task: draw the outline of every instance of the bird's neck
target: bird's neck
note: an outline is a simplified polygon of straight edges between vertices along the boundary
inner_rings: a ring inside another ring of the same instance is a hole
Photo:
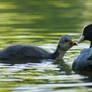
[[[64,56],[66,52],[67,51],[63,49],[65,48],[63,48],[58,45],[54,53],[53,52],[53,56],[52,56],[54,59],[59,58],[63,59]]]
[[[92,46],[92,40],[90,43],[90,49]]]

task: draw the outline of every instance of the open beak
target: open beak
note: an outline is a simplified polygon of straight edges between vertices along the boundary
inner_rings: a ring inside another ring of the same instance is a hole
[[[82,35],[79,40],[78,43],[80,43],[85,40],[83,39],[86,38]]]

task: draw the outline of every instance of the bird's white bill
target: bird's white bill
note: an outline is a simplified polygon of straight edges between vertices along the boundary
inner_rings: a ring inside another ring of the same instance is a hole
[[[78,41],[78,43],[82,43],[80,42],[84,41],[85,36],[84,38],[83,34]]]

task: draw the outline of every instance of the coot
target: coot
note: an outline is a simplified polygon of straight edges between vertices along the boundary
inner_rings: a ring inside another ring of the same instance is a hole
[[[83,32],[78,42],[79,43],[84,42],[82,41],[86,40],[90,41],[90,48],[86,49],[82,51],[81,52],[79,56],[74,60],[72,67],[73,71],[77,72],[75,73],[86,74],[91,74],[92,70],[92,24],[88,24],[90,25],[85,26],[83,30]]]
[[[25,61],[30,60],[28,61],[32,60],[36,60],[47,59],[52,59],[61,58],[61,60],[68,49],[69,49],[74,45],[75,45],[77,44],[73,42],[71,36],[67,35],[65,35],[61,37],[59,41],[56,49],[54,53],[49,52],[39,47],[35,46],[20,44],[14,45],[7,47],[4,49],[0,51],[0,61],[7,62],[9,63],[10,62],[12,63],[21,62],[25,60]]]

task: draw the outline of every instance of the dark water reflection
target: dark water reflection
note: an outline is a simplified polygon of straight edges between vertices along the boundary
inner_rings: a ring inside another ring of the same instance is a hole
[[[30,44],[40,46],[45,49],[49,51],[53,51],[55,50],[58,39],[63,35],[69,34],[73,37],[74,41],[77,41],[79,37],[82,30],[83,26],[92,22],[92,12],[91,14],[92,8],[92,1],[90,0],[68,0],[43,0],[14,0],[10,1],[4,0],[0,0],[0,49],[2,49],[10,45],[17,44]],[[91,86],[92,84],[92,78],[88,78],[88,76],[84,76],[76,74],[71,70],[71,66],[73,61],[79,54],[80,50],[84,49],[89,47],[87,43],[83,43],[70,49],[66,54],[61,64],[59,63],[53,64],[54,60],[43,60],[42,63],[35,63],[15,64],[14,65],[8,64],[0,63],[0,92],[62,92],[68,92],[66,91],[75,92],[91,92],[92,90]]]

